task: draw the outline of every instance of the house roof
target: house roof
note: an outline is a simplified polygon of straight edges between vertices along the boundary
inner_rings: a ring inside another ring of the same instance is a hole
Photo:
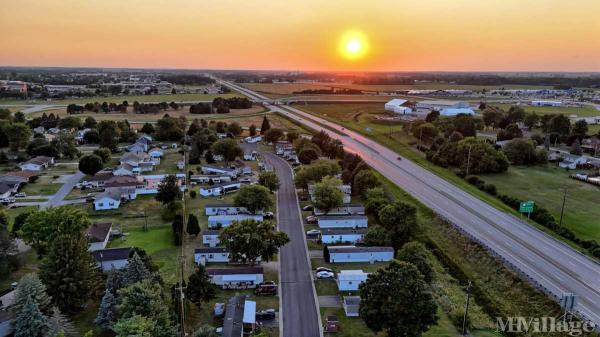
[[[237,181],[232,181],[234,182],[229,182],[217,184],[215,184],[211,186],[204,186],[200,188],[205,190],[217,188],[230,186],[237,185],[241,185],[241,183]]]
[[[202,247],[204,248],[199,248],[195,249],[194,253],[196,254],[200,254],[219,253],[228,253],[229,251],[224,247]]]
[[[140,183],[137,179],[137,178],[130,176],[113,176],[113,177],[107,180],[105,184],[106,189],[107,188],[114,187],[121,187],[136,186],[140,184]]]
[[[104,261],[108,261],[121,260],[128,259],[133,247],[124,247],[122,248],[115,248],[105,249],[99,250],[92,252],[92,254],[96,261],[100,262]]]
[[[228,220],[235,221],[239,221],[249,219],[257,220],[260,219],[259,221],[263,219],[263,216],[261,215],[238,214],[237,214],[233,215],[212,215],[208,217],[209,222],[211,221]]]
[[[0,176],[0,182],[5,183],[9,185],[19,185],[23,183],[27,182],[27,179],[22,177],[14,176]]]
[[[362,235],[366,235],[368,231],[365,229],[326,229],[322,230],[321,235],[348,235],[353,234]]]
[[[368,273],[366,273],[361,270],[341,270],[338,274],[338,280],[344,279],[345,280],[359,280],[361,281],[365,279],[368,275]]]
[[[14,189],[14,184],[8,184],[4,182],[0,182],[0,194],[3,194]]]
[[[228,168],[226,167],[210,165],[201,165],[201,168],[206,168],[210,169],[219,170],[227,172],[232,172],[236,170],[234,169]]]
[[[368,247],[364,246],[329,246],[328,249],[330,253],[351,253],[374,252],[394,252],[393,247],[376,247],[372,246]]]
[[[113,191],[106,191],[98,195],[97,196],[95,200],[95,201],[99,201],[105,198],[108,198],[113,200],[118,201],[121,199],[121,195],[120,191],[116,190],[111,190]]]
[[[112,223],[94,223],[86,230],[86,236],[89,238],[90,242],[104,242],[106,238],[110,233],[112,227]]]
[[[239,295],[233,297],[228,300],[226,308],[225,313],[222,336],[225,337],[237,337],[242,335],[245,302],[246,296],[244,295]]]
[[[367,220],[368,218],[367,216],[363,215],[321,215],[323,216],[318,216],[318,221],[325,220]]]
[[[361,297],[359,296],[344,296],[343,298],[344,304],[353,306],[357,306],[360,305],[361,299]]]
[[[220,231],[218,230],[204,230],[202,233],[203,237],[205,235],[216,235],[220,234]]]
[[[227,275],[250,274],[263,274],[263,267],[239,267],[235,268],[207,268],[206,270],[208,275]]]
[[[407,102],[407,100],[401,99],[399,99],[395,98],[386,103],[385,105],[391,105],[400,106],[405,103]]]
[[[29,160],[22,164],[27,164],[44,165],[50,163],[53,159],[52,157],[42,156],[38,156]]]
[[[84,179],[87,181],[107,181],[111,178],[113,177],[112,171],[111,173],[98,173],[93,176],[88,177],[90,178]]]
[[[147,153],[141,152],[130,152],[125,154],[121,157],[120,162],[121,162],[131,161],[140,162],[146,159],[149,159],[150,157]]]
[[[33,176],[38,176],[40,172],[27,170],[23,170],[21,171],[14,171],[6,173],[5,175],[8,176],[20,177],[28,179]]]

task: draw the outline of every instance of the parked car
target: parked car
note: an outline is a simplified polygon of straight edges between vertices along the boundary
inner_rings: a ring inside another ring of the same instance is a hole
[[[303,207],[302,210],[303,211],[313,211],[314,208],[313,205],[307,205]]]
[[[271,320],[275,319],[276,315],[275,309],[265,309],[256,312],[256,320]]]
[[[22,192],[15,194],[14,197],[19,198],[23,198],[27,196],[27,194],[23,192]]]
[[[254,293],[257,295],[277,295],[278,287],[276,283],[272,281],[267,281],[257,285]]]
[[[225,309],[225,303],[215,303],[213,313],[214,317],[219,317],[223,316]]]
[[[329,268],[323,267],[319,267],[315,269],[317,270],[316,271],[317,273],[322,271],[333,272],[333,270]]]
[[[274,213],[272,212],[265,212],[263,216],[266,219],[273,219],[274,215]]]
[[[318,218],[315,216],[311,216],[313,215],[306,217],[306,219],[305,219],[307,223],[312,224],[316,223],[318,222]]]
[[[8,205],[13,203],[16,202],[16,199],[11,197],[7,197],[9,198],[0,199],[0,204],[4,205]]]
[[[93,197],[88,197],[86,198],[86,202],[90,203],[95,201],[96,198],[92,196]]]
[[[312,236],[321,234],[321,231],[317,229],[313,229],[308,231],[305,233],[309,236]]]
[[[335,274],[333,272],[327,271],[318,271],[316,274],[316,278],[319,279],[330,279],[335,278]]]

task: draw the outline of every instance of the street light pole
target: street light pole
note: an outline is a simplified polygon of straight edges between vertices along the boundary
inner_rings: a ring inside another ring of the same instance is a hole
[[[469,146],[468,154],[467,165],[466,172],[466,176],[470,175],[469,174],[470,162],[471,151],[472,145]]]
[[[464,336],[466,333],[466,326],[468,314],[469,306],[470,302],[471,288],[472,284],[471,281],[469,281],[466,289],[467,295],[467,297],[465,307],[465,311],[463,319],[462,330],[462,335]]]
[[[566,202],[567,194],[567,189],[565,186],[564,191],[563,200],[561,210],[560,218],[559,223],[559,227],[562,227],[563,216],[564,214],[564,210]]]

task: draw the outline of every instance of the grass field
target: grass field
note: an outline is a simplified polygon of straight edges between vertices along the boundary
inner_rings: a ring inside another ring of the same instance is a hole
[[[84,104],[90,102],[95,102],[120,103],[126,100],[131,104],[135,101],[141,102],[169,102],[174,101],[178,102],[185,101],[211,101],[217,97],[229,98],[234,97],[245,97],[238,93],[230,93],[228,94],[176,94],[140,95],[105,96],[99,96],[58,100],[35,100],[31,101],[23,100],[0,100],[0,104],[20,104],[24,105],[47,104]]]
[[[577,107],[537,107],[526,105],[519,105],[527,112],[534,112],[540,115],[549,114],[553,114],[576,115],[582,117],[600,116],[600,111],[594,108],[589,106]],[[489,105],[501,108],[506,111],[511,107],[511,104],[490,103]]]
[[[555,218],[559,220],[563,197],[563,189],[567,188],[567,199],[563,221],[563,225],[573,231],[578,237],[586,239],[594,239],[600,242],[600,187],[569,178],[569,172],[550,163],[546,166],[520,167],[512,165],[506,173],[494,175],[482,175],[484,181],[495,184],[499,193],[505,194],[525,200],[533,200],[540,206],[548,209]]]

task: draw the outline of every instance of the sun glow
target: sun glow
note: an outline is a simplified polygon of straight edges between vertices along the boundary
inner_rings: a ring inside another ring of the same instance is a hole
[[[350,60],[355,60],[363,58],[367,52],[368,48],[368,44],[367,39],[365,34],[359,31],[353,30],[345,33],[340,40],[339,49],[341,55]]]

